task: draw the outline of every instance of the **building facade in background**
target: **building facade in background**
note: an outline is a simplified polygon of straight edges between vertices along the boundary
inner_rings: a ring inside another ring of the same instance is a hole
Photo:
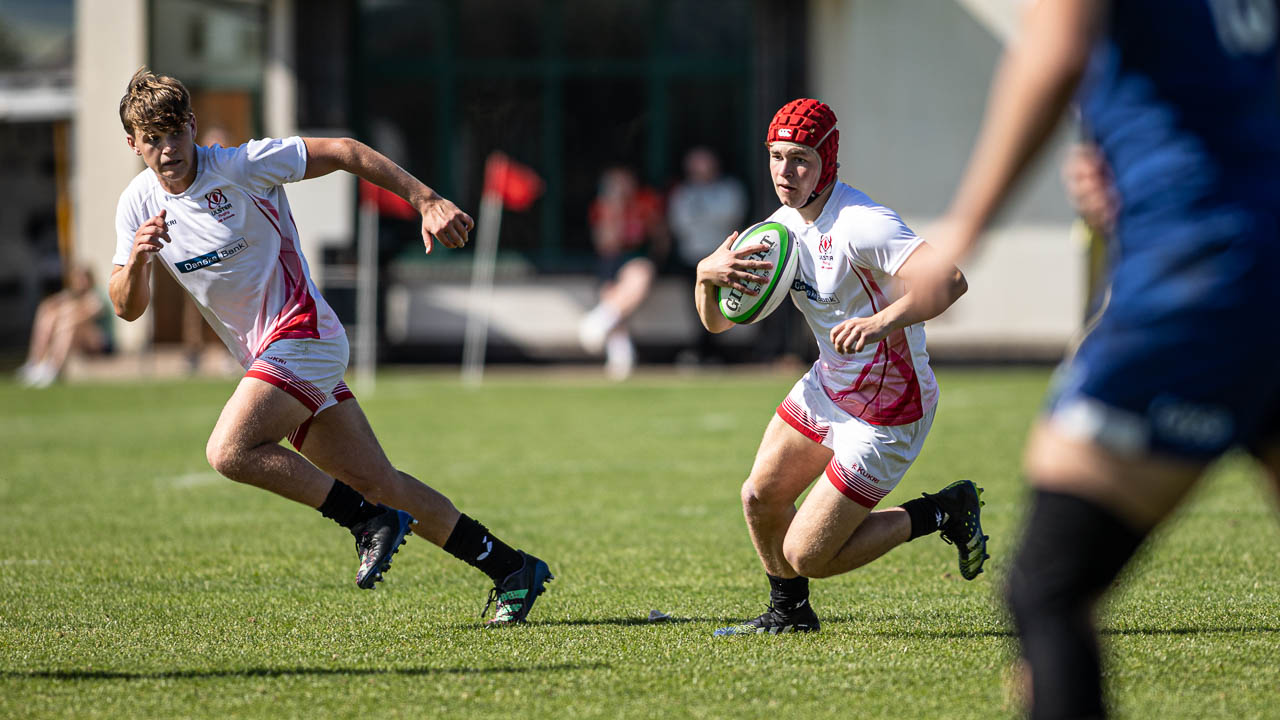
[[[0,348],[25,344],[37,302],[44,296],[60,288],[66,268],[61,259],[71,248],[69,177],[70,173],[70,123],[73,112],[72,72],[73,58],[73,0],[8,0],[0,13],[0,168],[0,197],[4,197],[4,210],[0,212]]]
[[[183,79],[192,90],[202,131],[216,126],[233,142],[266,134],[352,135],[372,144],[473,213],[478,208],[485,155],[496,149],[535,169],[546,182],[546,193],[530,211],[503,217],[502,259],[545,286],[591,272],[587,214],[602,168],[628,164],[651,186],[665,191],[680,177],[680,158],[693,145],[710,146],[750,189],[751,217],[763,217],[777,205],[767,181],[761,129],[778,105],[795,96],[814,95],[829,101],[841,116],[843,179],[898,208],[919,231],[942,209],[942,189],[953,185],[980,119],[986,82],[1003,41],[974,5],[998,16],[1012,2],[911,0],[523,0],[74,0],[75,98],[73,145],[74,252],[106,271],[114,241],[111,230],[117,193],[141,167],[124,149],[115,107],[127,78],[141,63]],[[1005,226],[1011,241],[997,242],[970,272],[975,300],[937,324],[938,335],[1016,345],[1019,337],[1060,348],[1078,322],[1078,283],[1065,237],[1069,218],[1051,161],[1038,171],[1045,181]],[[306,251],[341,314],[343,266],[353,256],[355,187],[337,182],[294,185]],[[422,254],[415,223],[384,218],[379,226],[385,285],[440,286],[465,275],[469,253]],[[1030,309],[982,295],[982,273],[1007,270],[1011,263],[1048,296],[1044,308]],[[151,320],[136,323],[120,339],[134,349],[173,337],[172,303],[161,303]]]

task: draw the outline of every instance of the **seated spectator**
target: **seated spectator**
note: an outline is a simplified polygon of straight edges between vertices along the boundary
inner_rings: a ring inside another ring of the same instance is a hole
[[[77,266],[71,270],[67,287],[42,301],[37,308],[27,360],[17,371],[19,380],[25,386],[42,388],[51,384],[58,378],[71,352],[102,355],[111,351],[111,315],[108,304],[87,267]]]
[[[589,215],[593,243],[598,257],[598,274],[602,283],[599,302],[584,318],[579,329],[579,337],[584,349],[593,354],[605,351],[605,371],[612,379],[621,380],[629,376],[635,365],[635,350],[626,323],[648,296],[654,281],[658,262],[666,255],[667,241],[661,198],[655,191],[640,186],[633,171],[624,167],[614,167],[603,172],[598,196],[590,208]]]

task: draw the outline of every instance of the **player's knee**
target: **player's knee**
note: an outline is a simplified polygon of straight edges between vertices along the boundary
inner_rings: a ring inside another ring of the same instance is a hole
[[[790,505],[794,503],[794,498],[786,499],[765,479],[752,475],[743,483],[740,494],[744,510],[748,515],[782,505]]]
[[[220,474],[232,480],[241,481],[247,468],[247,454],[243,448],[223,437],[215,431],[206,444],[206,459],[212,468]]]
[[[761,500],[755,484],[752,478],[748,478],[741,487],[740,492],[740,498],[744,511],[750,514],[753,508],[761,504]]]
[[[788,537],[783,543],[783,555],[789,565],[800,575],[814,579],[828,577],[836,573],[830,571],[829,559],[816,547],[804,540]]]
[[[235,480],[239,474],[240,464],[238,454],[230,444],[226,442],[215,433],[208,441],[206,445],[206,458],[211,468],[225,477]]]

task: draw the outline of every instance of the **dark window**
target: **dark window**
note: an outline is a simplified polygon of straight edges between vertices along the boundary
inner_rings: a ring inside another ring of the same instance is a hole
[[[546,182],[546,193],[530,211],[503,216],[502,251],[520,253],[544,270],[589,268],[592,255],[586,219],[602,170],[617,163],[632,166],[642,182],[663,192],[680,179],[683,153],[693,145],[708,145],[719,153],[724,169],[760,191],[750,174],[765,172],[758,138],[767,119],[754,116],[770,112],[791,94],[802,68],[788,60],[802,55],[804,3],[769,0],[319,0],[352,9],[350,83],[343,85],[338,61],[322,60],[300,67],[302,112],[308,120],[341,117],[335,106],[350,108],[349,125],[361,138],[377,144],[379,137],[398,136],[409,168],[473,215],[478,215],[484,159],[498,149],[537,171]],[[413,237],[404,246],[404,257],[423,258]],[[350,101],[323,83],[348,88]]]

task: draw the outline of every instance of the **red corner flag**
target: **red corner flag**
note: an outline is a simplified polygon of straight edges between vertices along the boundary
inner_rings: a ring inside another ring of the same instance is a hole
[[[419,214],[407,201],[390,191],[360,178],[359,185],[359,192],[362,203],[374,205],[379,214],[397,219],[412,220],[419,218]]]
[[[541,178],[530,168],[512,160],[502,153],[493,151],[486,160],[484,194],[497,196],[505,207],[515,211],[527,211],[543,192],[544,184]]]

